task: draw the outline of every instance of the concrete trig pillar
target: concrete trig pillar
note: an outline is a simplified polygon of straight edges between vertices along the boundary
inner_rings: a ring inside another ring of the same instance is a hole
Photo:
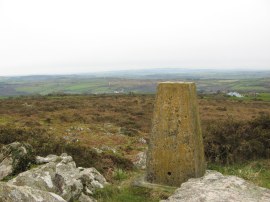
[[[147,157],[147,168],[146,179],[148,182],[174,186],[179,186],[190,178],[197,177],[201,177],[205,172],[205,165],[203,143],[198,112],[198,107],[196,93],[196,87],[194,83],[188,82],[163,82],[158,85],[152,125],[152,129]]]

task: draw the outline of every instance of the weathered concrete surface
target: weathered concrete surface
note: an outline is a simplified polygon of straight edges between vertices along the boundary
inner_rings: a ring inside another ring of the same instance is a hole
[[[205,175],[201,178],[191,179],[181,185],[170,198],[162,202],[197,202],[201,201],[208,202],[270,202],[270,190],[265,188],[259,187],[253,184],[248,182],[241,178],[234,176],[224,176],[220,173],[216,171],[207,171]]]
[[[147,157],[147,171],[146,178],[148,182],[163,184],[173,186],[179,186],[190,178],[203,176],[205,172],[205,165],[203,144],[199,118],[198,113],[198,107],[196,93],[196,87],[194,83],[186,82],[163,82],[158,85],[152,125],[152,129]]]

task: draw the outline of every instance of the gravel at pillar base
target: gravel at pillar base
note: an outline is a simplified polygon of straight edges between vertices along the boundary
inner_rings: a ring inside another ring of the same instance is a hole
[[[179,186],[190,178],[201,177],[205,172],[205,166],[203,142],[198,111],[198,106],[196,94],[196,87],[194,83],[188,82],[163,82],[158,85],[152,125],[152,129],[147,157],[146,179],[148,182],[174,186]]]

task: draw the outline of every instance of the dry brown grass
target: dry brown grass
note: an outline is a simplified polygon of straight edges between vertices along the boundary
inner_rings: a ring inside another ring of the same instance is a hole
[[[81,145],[89,147],[104,148],[105,146],[114,148],[120,153],[131,159],[132,159],[137,152],[143,150],[147,145],[138,141],[142,137],[147,139],[151,128],[151,121],[154,103],[155,95],[109,95],[89,96],[75,95],[73,96],[55,96],[33,97],[28,97],[0,100],[0,126],[9,127],[34,128],[44,128],[54,135],[63,138],[72,143],[76,142]],[[199,99],[200,113],[203,130],[209,122],[217,120],[224,120],[231,116],[236,120],[250,120],[265,112],[270,113],[270,103],[259,101],[240,101],[213,99]]]

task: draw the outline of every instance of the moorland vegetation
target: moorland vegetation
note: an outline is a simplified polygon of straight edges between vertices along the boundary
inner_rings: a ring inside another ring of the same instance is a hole
[[[154,103],[154,95],[135,94],[125,95],[53,95],[37,96],[15,97],[0,100],[0,146],[16,141],[29,143],[33,146],[35,155],[45,156],[49,154],[59,154],[66,152],[73,157],[78,166],[87,167],[96,167],[112,185],[96,193],[96,197],[103,201],[120,201],[132,197],[141,201],[157,200],[161,198],[166,198],[168,193],[138,188],[132,188],[127,184],[141,172],[134,168],[133,162],[137,154],[147,148],[147,143],[151,127],[151,121]],[[208,168],[217,170],[223,173],[237,175],[262,186],[270,188],[270,165],[269,161],[270,155],[270,102],[257,100],[232,100],[223,96],[212,97],[200,95],[199,99],[200,115],[206,156]],[[119,185],[123,185],[120,190]]]

